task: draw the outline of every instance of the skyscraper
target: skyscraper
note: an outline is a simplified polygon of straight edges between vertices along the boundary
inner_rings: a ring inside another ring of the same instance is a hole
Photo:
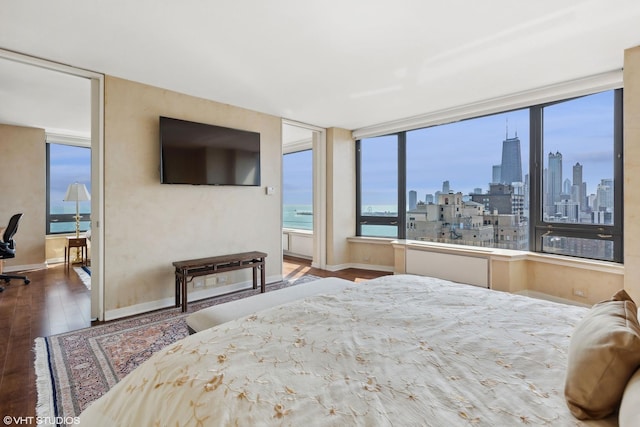
[[[559,152],[554,153],[550,152],[548,156],[547,185],[547,191],[548,191],[546,200],[547,210],[547,214],[550,216],[554,216],[556,212],[555,203],[560,201],[560,196],[562,192],[563,179],[562,176],[562,154]]]
[[[515,138],[506,138],[503,142],[502,151],[501,174],[500,183],[511,184],[514,182],[522,182],[522,171],[521,154],[520,141],[516,134]]]
[[[585,193],[583,191],[583,187],[585,187],[583,180],[583,167],[578,161],[573,167],[573,186],[577,187],[575,191],[577,192],[577,202],[579,203],[581,211],[586,211],[585,197]]]
[[[414,190],[410,190],[409,193],[409,210],[413,210],[416,209],[417,203],[417,192]]]
[[[501,183],[501,165],[493,165],[492,168],[492,183]]]

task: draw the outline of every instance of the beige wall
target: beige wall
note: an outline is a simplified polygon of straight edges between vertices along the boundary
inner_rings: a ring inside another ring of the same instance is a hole
[[[363,268],[369,268],[384,271],[395,271],[394,264],[396,257],[395,250],[391,240],[382,238],[363,237],[361,238],[352,238],[348,239],[349,245],[349,261],[353,266]]]
[[[528,260],[525,278],[528,289],[565,299],[588,304],[594,304],[609,298],[624,286],[624,275],[604,269],[600,270],[595,266],[591,267],[575,265],[575,266],[550,263]]]
[[[355,234],[355,225],[355,144],[350,131],[344,129],[332,128],[327,130],[327,169],[326,173],[327,181],[327,265],[330,269],[349,263],[349,249],[347,238]]]
[[[45,259],[46,161],[45,133],[43,129],[21,127],[6,125],[0,125],[0,200],[0,228],[6,227],[11,216],[22,211],[24,215],[20,223],[18,232],[15,237],[16,245],[16,258],[5,261],[5,269],[9,270],[14,266],[30,268],[44,265]]]
[[[279,118],[108,76],[105,80],[105,169],[104,258],[105,311],[174,298],[174,279],[172,262],[182,260],[253,250],[267,252],[266,277],[279,279],[282,275],[281,198],[280,194],[281,170],[281,122]],[[160,184],[158,119],[161,115],[176,118],[260,132],[262,187],[245,187],[170,185]],[[273,186],[278,190],[275,195],[266,195],[264,186]],[[245,270],[248,281],[251,270]]]
[[[624,242],[625,288],[635,301],[640,301],[640,168],[640,46],[625,51],[624,68],[624,206]]]

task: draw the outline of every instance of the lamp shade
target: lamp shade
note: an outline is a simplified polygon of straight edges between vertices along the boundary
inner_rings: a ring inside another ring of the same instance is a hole
[[[85,185],[76,182],[69,185],[65,196],[63,201],[86,201],[91,200],[90,195]]]

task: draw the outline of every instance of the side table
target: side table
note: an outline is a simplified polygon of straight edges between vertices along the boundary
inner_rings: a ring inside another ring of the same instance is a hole
[[[74,262],[71,259],[71,249],[76,247],[76,251],[80,250],[81,254],[81,264],[84,265],[86,261],[88,249],[87,245],[87,241],[86,237],[67,237],[67,243],[65,247],[65,251],[64,255],[65,259],[65,264],[68,270],[69,265]]]

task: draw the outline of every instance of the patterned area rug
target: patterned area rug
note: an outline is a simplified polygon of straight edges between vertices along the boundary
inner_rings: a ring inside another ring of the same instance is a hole
[[[43,417],[58,417],[69,419],[78,415],[92,402],[101,396],[126,375],[160,349],[188,335],[186,316],[200,309],[257,294],[259,290],[250,289],[201,301],[189,303],[189,313],[182,313],[179,308],[172,308],[67,333],[35,339],[38,398],[37,415]],[[293,281],[286,281],[268,285],[266,292],[319,279],[319,277],[308,275]]]

